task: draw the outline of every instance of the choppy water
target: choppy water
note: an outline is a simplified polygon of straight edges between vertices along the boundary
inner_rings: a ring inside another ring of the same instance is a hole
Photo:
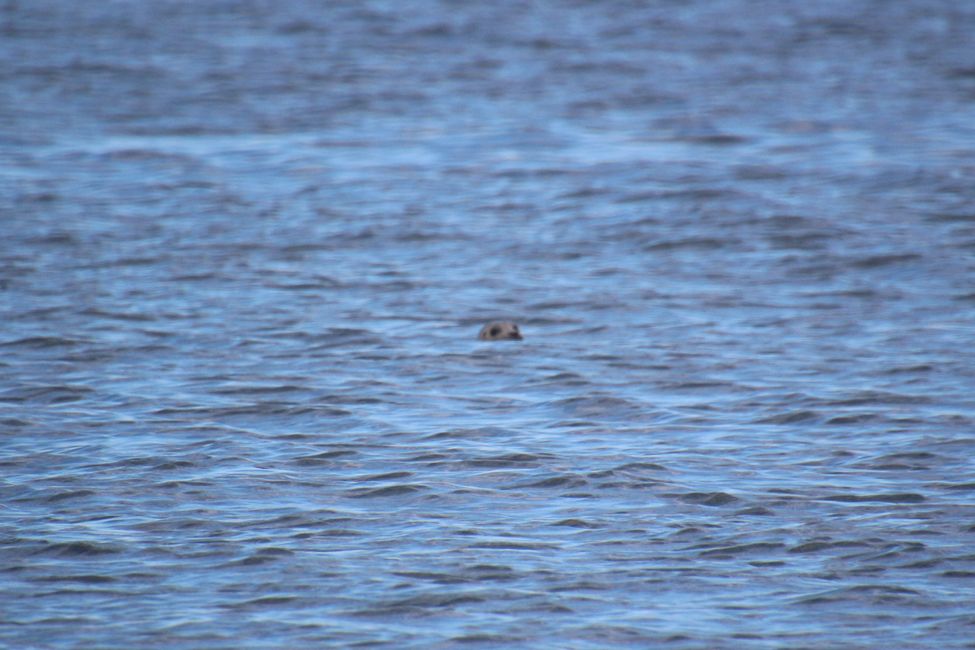
[[[701,648],[975,648],[975,285],[975,5],[955,2],[583,2],[264,2],[8,1],[0,5],[0,580],[0,646],[15,648],[608,647]],[[492,317],[517,320],[527,337],[522,343],[478,343],[477,329]]]

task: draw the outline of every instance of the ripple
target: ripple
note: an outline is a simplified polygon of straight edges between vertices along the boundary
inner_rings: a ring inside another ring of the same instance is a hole
[[[922,259],[922,255],[911,253],[905,254],[892,254],[871,256],[864,259],[853,261],[853,267],[868,269],[900,264],[907,262],[913,262]]]
[[[848,502],[871,502],[894,503],[920,503],[926,501],[926,498],[922,495],[914,493],[889,493],[887,494],[879,494],[861,495],[843,494],[829,495],[820,498],[831,501]]]
[[[674,495],[678,499],[683,502],[696,505],[715,506],[724,506],[739,500],[737,497],[723,492],[704,493],[698,492],[689,493]]]
[[[699,552],[699,556],[704,557],[733,557],[745,554],[758,554],[764,556],[770,552],[779,550],[784,548],[784,544],[771,542],[758,542],[754,543],[718,547],[706,549]]]
[[[588,481],[581,477],[573,475],[556,475],[545,478],[517,485],[513,488],[551,488],[578,487],[587,485]]]
[[[84,541],[72,541],[68,542],[49,542],[37,552],[39,554],[66,557],[90,557],[106,555],[116,555],[125,552],[125,547],[115,544]]]
[[[921,592],[905,587],[882,585],[859,585],[850,587],[827,590],[813,595],[802,597],[798,602],[805,604],[818,604],[848,602],[859,602],[864,601],[883,604],[915,599],[924,596]]]
[[[57,336],[33,336],[17,339],[4,341],[0,342],[0,347],[41,348],[39,349],[59,347],[74,347],[86,343],[84,340],[73,338]]]
[[[426,486],[415,484],[398,484],[374,488],[356,488],[347,492],[347,495],[354,498],[373,498],[402,496],[412,494],[426,490]]]
[[[840,3],[781,3],[766,13],[741,0],[707,3],[572,2],[368,3],[246,2],[217,17],[213,3],[49,2],[5,2],[0,57],[6,110],[0,124],[4,244],[0,249],[0,536],[3,645],[20,648],[233,647],[449,647],[902,648],[941,650],[971,637],[975,344],[970,321],[975,273],[971,45],[975,16],[963,3],[871,3],[869,17]],[[477,343],[477,329],[497,317],[531,329],[523,346]]]
[[[543,458],[532,454],[520,453],[512,453],[495,456],[479,458],[468,459],[461,462],[464,466],[484,468],[536,467]]]

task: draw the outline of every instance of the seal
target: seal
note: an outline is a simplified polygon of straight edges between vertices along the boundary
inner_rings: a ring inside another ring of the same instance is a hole
[[[493,321],[483,326],[478,335],[478,339],[490,341],[513,340],[522,340],[522,336],[519,329],[518,325],[512,322],[500,321]]]

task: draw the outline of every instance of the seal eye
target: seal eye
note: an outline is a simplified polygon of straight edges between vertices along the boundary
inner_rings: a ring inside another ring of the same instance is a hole
[[[499,335],[501,330],[499,326],[492,326],[489,332],[490,336],[495,337]]]

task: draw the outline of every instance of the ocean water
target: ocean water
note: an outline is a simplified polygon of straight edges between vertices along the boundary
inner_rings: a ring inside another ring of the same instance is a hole
[[[5,0],[0,15],[0,647],[45,649],[436,648],[975,648],[975,240],[975,5],[961,2],[585,1],[135,1]],[[522,342],[480,342],[475,335],[492,318],[519,322]]]

